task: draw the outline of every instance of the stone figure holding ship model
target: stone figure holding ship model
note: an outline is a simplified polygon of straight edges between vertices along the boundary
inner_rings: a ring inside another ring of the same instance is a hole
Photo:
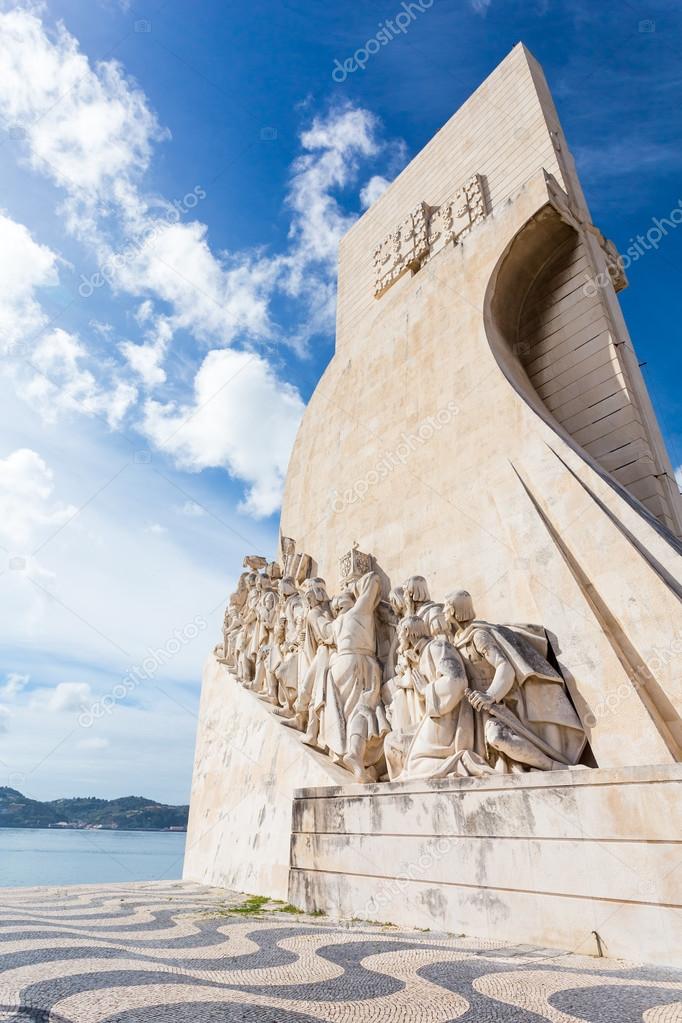
[[[272,704],[283,723],[302,732],[301,740],[347,769],[357,781],[389,781],[453,775],[479,777],[487,774],[555,770],[578,766],[587,738],[555,661],[551,664],[549,638],[541,626],[492,624],[476,618],[472,598],[467,590],[450,591],[441,605],[431,599],[426,578],[415,574],[391,593],[369,557],[354,547],[341,561],[342,589],[330,600],[324,579],[310,576],[315,562],[307,555],[296,556],[296,577],[284,573],[292,564],[293,540],[282,565],[251,556],[226,612],[223,647],[216,649],[236,680]]]

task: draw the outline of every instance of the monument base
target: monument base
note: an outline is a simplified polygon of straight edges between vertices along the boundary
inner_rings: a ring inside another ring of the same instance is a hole
[[[679,807],[682,802],[682,765],[580,770],[362,785],[349,783],[350,774],[301,743],[299,733],[284,726],[268,705],[238,685],[227,669],[211,655],[205,668],[183,879],[287,900],[307,911],[468,935],[493,941],[521,942],[597,955],[682,967],[682,842],[679,832]]]
[[[530,943],[590,954],[679,966],[682,962],[682,845],[679,827],[679,807],[682,800],[682,764],[658,767],[533,773],[480,779],[453,779],[301,790],[295,795],[289,901],[309,912],[320,910],[332,916],[351,917],[498,940]]]
[[[286,900],[288,884],[293,793],[300,786],[338,785],[349,777],[348,773],[300,743],[300,733],[283,726],[267,704],[238,684],[226,666],[210,655],[204,669],[183,879]]]

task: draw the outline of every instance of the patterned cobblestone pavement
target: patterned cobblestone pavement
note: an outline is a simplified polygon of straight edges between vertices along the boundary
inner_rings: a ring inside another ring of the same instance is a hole
[[[5,1023],[265,1023],[313,1023],[317,1021],[404,1021],[408,1023],[522,1023],[592,1021],[600,1023],[679,1023],[682,1019],[682,972],[603,959],[586,958],[544,950],[356,923],[345,925],[301,916],[281,905],[244,904],[244,897],[180,881],[85,887],[0,890],[0,1022]]]

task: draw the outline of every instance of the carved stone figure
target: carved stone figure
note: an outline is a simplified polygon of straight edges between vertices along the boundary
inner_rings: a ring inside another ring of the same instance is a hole
[[[398,644],[398,627],[401,620],[406,615],[403,587],[396,587],[389,592],[388,602],[382,600],[377,609],[377,642],[378,656],[383,665],[383,679],[386,683],[395,676]]]
[[[246,555],[243,562],[244,567],[250,569],[252,573],[257,573],[266,568],[268,563],[265,557],[258,555]]]
[[[261,611],[266,581],[258,572],[254,572],[247,578],[250,589],[242,616],[244,625],[245,637],[245,643],[243,649],[241,682],[250,689],[255,683],[256,669],[259,653],[267,637],[267,628]]]
[[[298,695],[294,706],[295,714],[295,726],[306,733],[305,741],[312,745],[317,743],[318,720],[314,710],[310,713],[310,705],[318,681],[323,679],[329,663],[330,649],[334,642],[333,624],[334,618],[324,580],[314,578],[304,590],[304,602],[306,607],[305,628],[302,650],[303,654],[302,665],[303,669],[299,678]]]
[[[331,627],[335,643],[324,678],[322,691],[318,692],[315,709],[319,721],[318,746],[327,750],[335,761],[344,763],[360,781],[377,780],[377,767],[383,756],[383,738],[390,730],[381,698],[382,667],[376,655],[376,634],[375,613],[381,597],[381,580],[377,573],[370,572],[360,578],[336,605],[338,616]]]
[[[430,634],[419,640],[415,648],[419,656],[418,668],[423,684],[424,713],[406,753],[401,779],[420,777],[445,777],[449,775],[476,776],[491,773],[492,769],[486,762],[483,753],[474,749],[475,740],[474,717],[472,708],[466,699],[467,677],[462,657],[446,637],[447,623],[443,615],[434,615],[431,620]]]
[[[237,666],[237,677],[242,684],[249,685],[253,679],[255,671],[255,655],[257,650],[256,635],[258,624],[256,609],[260,596],[257,573],[251,571],[245,578],[246,593],[241,614],[242,626],[237,636],[235,644],[235,651]]]
[[[231,594],[224,616],[223,627],[223,645],[219,652],[219,656],[223,662],[229,665],[232,670],[236,671],[237,667],[236,645],[237,639],[243,627],[242,612],[250,591],[247,580],[252,573],[246,572],[240,575],[235,592]]]
[[[324,741],[324,731],[320,735],[320,729],[327,693],[329,660],[332,653],[336,649],[337,619],[354,605],[355,598],[349,589],[344,589],[329,602],[330,618],[325,621],[320,621],[320,640],[313,677],[306,680],[306,690],[310,689],[310,698],[308,702],[308,725],[303,741],[308,745],[319,748],[324,752],[331,752]]]
[[[430,595],[427,581],[423,576],[415,575],[409,577],[404,583],[402,588],[406,615],[414,615],[418,614],[421,608],[431,603]]]
[[[268,675],[269,662],[274,643],[274,635],[278,618],[278,602],[276,593],[271,588],[263,591],[256,608],[257,624],[257,636],[256,669],[252,688],[256,693],[268,695],[270,691]]]
[[[282,716],[294,717],[293,705],[297,697],[299,672],[299,654],[303,636],[305,610],[293,577],[286,576],[280,581],[279,588],[281,603],[280,628],[278,634],[280,638],[281,659],[274,670],[274,674],[279,686],[278,693],[280,703],[282,707]]]
[[[442,611],[442,605],[434,602],[431,598],[427,581],[423,576],[416,575],[408,578],[403,587],[405,610],[406,615],[417,615],[423,618],[429,628],[430,619],[433,615]]]
[[[394,780],[402,773],[406,754],[418,726],[424,715],[425,707],[423,694],[427,683],[419,669],[420,656],[424,643],[429,637],[429,631],[423,619],[417,615],[410,615],[400,621],[397,631],[398,644],[394,675],[382,688],[382,696],[391,728],[384,742],[384,749],[389,779]]]
[[[454,644],[464,658],[469,682],[471,705],[477,713],[476,725],[478,736],[476,745],[480,745],[480,732],[496,770],[506,772],[563,769],[577,764],[586,743],[586,736],[576,712],[568,696],[563,679],[547,659],[548,641],[545,635],[528,627],[495,625],[476,619],[471,594],[461,589],[448,595],[445,602],[445,613],[451,627],[455,629]]]
[[[280,685],[277,675],[277,670],[286,654],[285,645],[287,633],[287,614],[291,614],[291,607],[286,603],[292,598],[300,599],[292,578],[284,576],[277,581],[277,595],[273,618],[268,652],[263,664],[264,676],[264,682],[261,695],[269,702],[275,705],[280,704],[279,695]]]
[[[358,542],[354,540],[351,550],[341,557],[338,568],[340,583],[342,588],[348,588],[356,581],[364,575],[373,570],[373,559],[371,555],[360,551]]]
[[[221,649],[221,659],[234,671],[237,666],[235,644],[237,637],[243,626],[242,618],[239,612],[233,604],[231,600],[226,609],[223,626],[223,645]]]
[[[361,781],[454,775],[477,776],[492,772],[517,772],[577,766],[587,738],[552,657],[546,632],[539,626],[495,625],[476,619],[470,594],[463,590],[450,592],[443,605],[432,600],[426,578],[414,574],[382,600],[382,584],[371,555],[359,551],[357,543],[339,562],[342,590],[330,601],[324,579],[302,571],[313,559],[294,553],[293,541],[283,538],[285,565],[297,569],[298,579],[283,571],[281,564],[250,555],[244,562],[251,570],[242,574],[225,612],[222,644],[215,651],[241,684],[272,704],[283,723],[302,732],[301,741],[327,754]]]

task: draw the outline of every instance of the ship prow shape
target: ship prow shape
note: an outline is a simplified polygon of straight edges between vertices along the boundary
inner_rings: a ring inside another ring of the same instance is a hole
[[[352,227],[340,242],[336,352],[306,407],[288,468],[280,520],[281,556],[277,565],[250,556],[224,619],[223,650],[244,684],[268,693],[307,722],[308,738],[354,769],[354,775],[302,745],[301,737],[212,658],[206,668],[189,827],[186,878],[286,898],[304,910],[675,965],[682,965],[679,807],[682,788],[682,498],[617,297],[625,282],[622,259],[594,225],[542,69],[519,44]],[[545,663],[516,658],[499,640],[498,622],[542,624]],[[369,782],[383,754],[391,782]]]
[[[282,718],[275,715],[270,705],[237,683],[227,667],[212,654],[204,666],[201,705],[183,879],[286,900],[289,876],[292,804],[294,791],[303,787],[339,786],[352,782],[351,774],[301,742],[301,732],[283,726]]]

